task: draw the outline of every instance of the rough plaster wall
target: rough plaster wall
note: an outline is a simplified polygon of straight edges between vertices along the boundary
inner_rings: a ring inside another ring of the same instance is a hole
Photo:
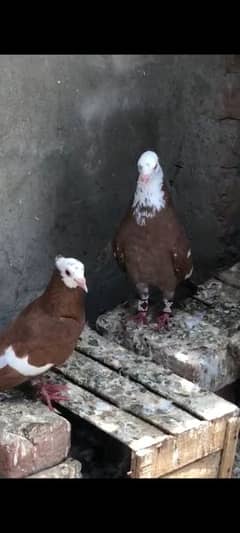
[[[134,190],[136,177],[136,160],[143,149],[152,149],[158,151],[165,173],[173,188],[174,199],[191,238],[197,275],[205,275],[223,262],[229,263],[239,256],[240,236],[239,122],[235,117],[240,107],[238,85],[240,70],[238,56],[232,59],[221,56],[166,56],[130,56],[94,55],[90,56],[0,56],[0,122],[1,126],[0,163],[1,226],[0,239],[0,323],[4,324],[43,289],[49,279],[55,254],[60,253],[78,257],[85,262],[90,292],[88,300],[89,318],[93,318],[101,311],[112,306],[128,294],[128,285],[111,258],[109,242]]]

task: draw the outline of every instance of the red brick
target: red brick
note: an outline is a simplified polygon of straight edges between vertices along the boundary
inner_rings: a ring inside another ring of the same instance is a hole
[[[0,477],[15,478],[21,478],[42,470],[53,466],[61,462],[67,457],[70,447],[70,425],[68,421],[56,413],[51,411],[41,403],[28,400],[18,396],[10,398],[1,394],[0,409]]]

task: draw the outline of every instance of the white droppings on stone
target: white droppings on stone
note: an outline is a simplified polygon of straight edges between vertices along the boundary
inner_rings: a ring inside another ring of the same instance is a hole
[[[145,435],[140,438],[132,441],[130,445],[135,451],[140,450],[143,448],[153,445],[155,442],[155,441],[151,436]],[[142,450],[142,454],[145,454],[145,450]],[[141,451],[139,451],[139,456],[141,453]]]
[[[190,330],[194,327],[198,325],[202,320],[204,316],[204,313],[202,312],[198,313],[194,314],[196,315],[190,316],[191,315],[184,317],[184,321],[186,325]]]

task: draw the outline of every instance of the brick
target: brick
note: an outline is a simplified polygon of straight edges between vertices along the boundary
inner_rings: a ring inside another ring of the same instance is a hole
[[[65,461],[53,467],[34,474],[28,477],[28,479],[37,478],[45,478],[43,479],[50,478],[72,478],[70,479],[77,478],[82,478],[81,471],[81,463],[78,461],[70,458]]]
[[[32,401],[27,399],[19,392],[13,390],[12,394],[1,393],[0,398],[0,477],[11,478],[22,478],[44,469],[49,468],[61,462],[67,457],[70,447],[70,433],[71,427],[69,422],[55,412],[50,411],[46,406],[39,402]]]

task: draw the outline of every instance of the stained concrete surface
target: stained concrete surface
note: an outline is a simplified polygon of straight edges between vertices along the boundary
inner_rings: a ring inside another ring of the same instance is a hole
[[[185,224],[192,243],[196,277],[204,277],[220,265],[230,264],[239,257],[240,239],[239,118],[235,119],[234,109],[228,112],[229,94],[237,94],[239,72],[227,68],[225,55],[89,55],[85,56],[3,55],[0,59],[0,139],[0,197],[1,201],[0,222],[0,324],[3,325],[27,303],[42,291],[50,277],[55,254],[60,253],[77,257],[85,262],[89,288],[88,305],[88,317],[92,322],[100,312],[112,307],[128,296],[129,286],[115,264],[110,251],[110,240],[134,190],[136,177],[136,161],[142,150],[152,149],[157,151],[174,196],[180,216]]]

